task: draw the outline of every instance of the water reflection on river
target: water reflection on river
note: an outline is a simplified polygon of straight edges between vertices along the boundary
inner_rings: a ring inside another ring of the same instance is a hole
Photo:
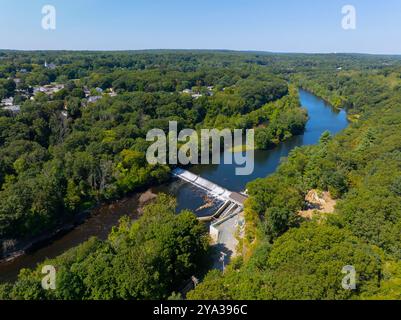
[[[247,183],[260,177],[264,177],[274,172],[279,164],[282,158],[287,156],[291,150],[298,146],[316,144],[323,132],[327,130],[334,134],[344,129],[348,124],[346,112],[335,110],[318,97],[300,89],[300,98],[302,106],[308,109],[309,118],[304,135],[295,137],[284,142],[274,149],[266,151],[255,151],[255,165],[253,174],[248,176],[235,176],[235,165],[201,165],[192,167],[191,171],[232,191],[244,191]],[[38,263],[48,258],[52,258],[81,243],[93,236],[105,239],[113,226],[117,225],[119,219],[124,215],[128,215],[134,218],[137,214],[139,201],[139,195],[134,195],[110,205],[106,205],[94,210],[94,214],[87,221],[68,233],[62,236],[47,246],[33,253],[18,258],[11,262],[0,264],[0,281],[14,280],[21,268],[33,267]],[[204,216],[216,210],[220,203],[219,201],[214,201],[204,208],[205,201],[211,201],[203,192],[184,182],[174,180],[170,183],[156,188],[152,188],[152,192],[167,192],[177,197],[178,210],[190,209],[196,212],[198,216]]]

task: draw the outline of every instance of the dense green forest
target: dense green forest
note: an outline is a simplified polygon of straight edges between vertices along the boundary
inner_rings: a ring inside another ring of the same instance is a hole
[[[167,51],[141,52],[24,52],[2,51],[0,55],[0,94],[4,98],[12,96],[22,108],[18,114],[5,110],[0,111],[0,239],[18,239],[40,234],[98,202],[118,198],[127,192],[168,179],[170,167],[146,164],[144,153],[148,145],[144,138],[148,130],[156,127],[166,129],[170,120],[176,120],[182,128],[256,128],[256,143],[259,148],[269,148],[292,135],[302,133],[306,120],[305,112],[299,106],[296,87],[305,88],[338,107],[345,107],[353,122],[348,129],[334,137],[324,133],[319,144],[295,149],[272,176],[248,184],[249,199],[246,204],[246,237],[240,243],[244,255],[234,260],[223,273],[216,270],[210,271],[188,298],[195,299],[401,299],[401,235],[401,59],[397,57],[360,55],[301,55],[257,53]],[[167,299],[193,274],[202,274],[207,267],[209,246],[206,229],[190,212],[175,213],[175,200],[163,196],[147,207],[143,216],[135,222],[124,219],[105,241],[93,239],[51,261],[58,268],[57,291],[44,292],[40,286],[40,269],[22,271],[16,283],[0,286],[0,297],[6,299]],[[338,201],[334,214],[316,214],[312,220],[305,220],[297,213],[305,207],[305,195],[312,189],[327,191]],[[353,264],[358,274],[357,289],[349,292],[341,287],[341,268]],[[63,83],[65,87],[52,95],[36,92],[33,100],[26,97],[33,87],[53,83]],[[89,90],[92,97],[98,95],[102,88],[101,99],[87,103],[85,91]],[[44,68],[45,61],[55,63],[55,68]]]
[[[399,299],[401,295],[400,279],[401,273],[400,256],[401,198],[400,186],[401,176],[401,71],[398,65],[373,70],[356,68],[339,72],[302,72],[291,76],[292,81],[339,107],[344,105],[355,121],[349,128],[334,138],[327,134],[323,135],[319,145],[296,148],[273,176],[253,181],[249,186],[250,199],[247,204],[247,238],[243,243],[249,252],[229,266],[224,275],[215,271],[210,272],[202,283],[188,296],[193,299]],[[304,221],[297,213],[303,209],[305,195],[310,189],[328,190],[338,201],[334,214],[316,215],[312,221]],[[343,275],[340,271],[344,265],[353,265],[357,273],[357,289],[353,291],[344,291],[340,285]]]
[[[46,261],[58,267],[57,290],[43,290],[41,286],[41,265],[36,271],[22,270],[17,283],[13,286],[3,285],[0,291],[0,298],[23,299],[71,299],[76,300],[99,299],[167,299],[175,288],[177,288],[192,275],[201,270],[208,258],[209,241],[205,226],[199,222],[193,213],[186,211],[176,214],[175,209],[175,199],[162,195],[155,201],[144,208],[144,212],[140,219],[134,222],[124,219],[119,226],[113,229],[107,241],[101,241],[94,238],[51,261]]]
[[[168,121],[177,121],[180,128],[252,128],[260,125],[257,134],[258,148],[269,148],[292,135],[302,133],[306,120],[305,113],[300,109],[295,89],[289,88],[284,78],[247,63],[239,61],[235,55],[232,61],[224,62],[225,55],[212,54],[209,62],[209,55],[176,54],[86,53],[47,53],[1,52],[0,77],[5,79],[0,90],[3,98],[13,96],[21,111],[0,110],[0,239],[28,239],[52,230],[78,213],[100,202],[117,199],[128,193],[153,184],[158,184],[168,179],[170,167],[149,165],[146,161],[145,152],[150,143],[145,140],[146,134],[150,129],[159,128],[168,131]],[[56,84],[60,86],[57,91],[50,91]],[[54,68],[45,67],[51,60]]]

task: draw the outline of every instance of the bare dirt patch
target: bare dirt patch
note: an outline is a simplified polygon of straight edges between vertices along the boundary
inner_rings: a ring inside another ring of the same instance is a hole
[[[331,196],[329,192],[325,191],[321,191],[313,189],[309,191],[305,198],[306,204],[307,209],[297,212],[300,216],[306,219],[312,219],[315,213],[334,213],[336,202]]]

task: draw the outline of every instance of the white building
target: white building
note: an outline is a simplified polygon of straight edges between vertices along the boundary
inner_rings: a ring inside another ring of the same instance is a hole
[[[192,94],[192,97],[195,99],[197,99],[203,96],[202,94],[196,93],[197,94]]]
[[[85,86],[83,90],[85,94],[85,97],[89,97],[90,95],[90,90]]]
[[[116,97],[117,95],[117,94],[112,87],[111,89],[110,87],[109,92],[110,93],[108,93],[110,97]]]
[[[1,105],[6,106],[13,106],[14,97],[13,99],[13,97],[8,97],[10,98],[6,98],[2,99],[1,104]]]
[[[14,113],[19,113],[20,111],[20,106],[16,105],[12,105],[10,106],[6,106],[2,108],[5,110],[6,110],[10,111]]]
[[[89,104],[90,103],[93,103],[97,101],[103,97],[101,96],[90,96],[88,99]]]
[[[52,70],[56,68],[56,65],[53,63],[48,64],[46,60],[44,66],[44,67]]]
[[[44,93],[48,95],[51,95],[63,89],[65,85],[61,84],[51,84],[49,85],[42,86],[36,87],[34,87],[33,92],[35,95],[37,92],[41,92]]]

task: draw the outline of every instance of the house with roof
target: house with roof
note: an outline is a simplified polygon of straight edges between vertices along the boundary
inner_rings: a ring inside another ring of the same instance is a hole
[[[10,98],[5,98],[1,100],[1,105],[4,106],[10,106],[14,105],[14,97],[8,97]]]
[[[45,61],[44,66],[45,68],[49,69],[54,70],[57,66],[53,63],[48,64],[47,61]]]
[[[185,89],[181,92],[184,94],[191,94],[194,92],[190,89]]]
[[[64,88],[64,85],[62,84],[54,84],[54,83],[52,84],[43,86],[35,87],[34,86],[33,93],[34,94],[41,92],[47,95],[51,95],[55,93],[56,93]]]
[[[12,106],[7,106],[3,107],[3,110],[11,111],[13,113],[19,113],[20,111],[20,106],[16,105],[10,105]]]
[[[192,93],[192,98],[197,99],[203,96],[202,94],[198,93],[194,93],[193,95]]]
[[[102,96],[89,96],[88,101],[88,103],[94,103],[98,101],[98,100],[102,98]]]

